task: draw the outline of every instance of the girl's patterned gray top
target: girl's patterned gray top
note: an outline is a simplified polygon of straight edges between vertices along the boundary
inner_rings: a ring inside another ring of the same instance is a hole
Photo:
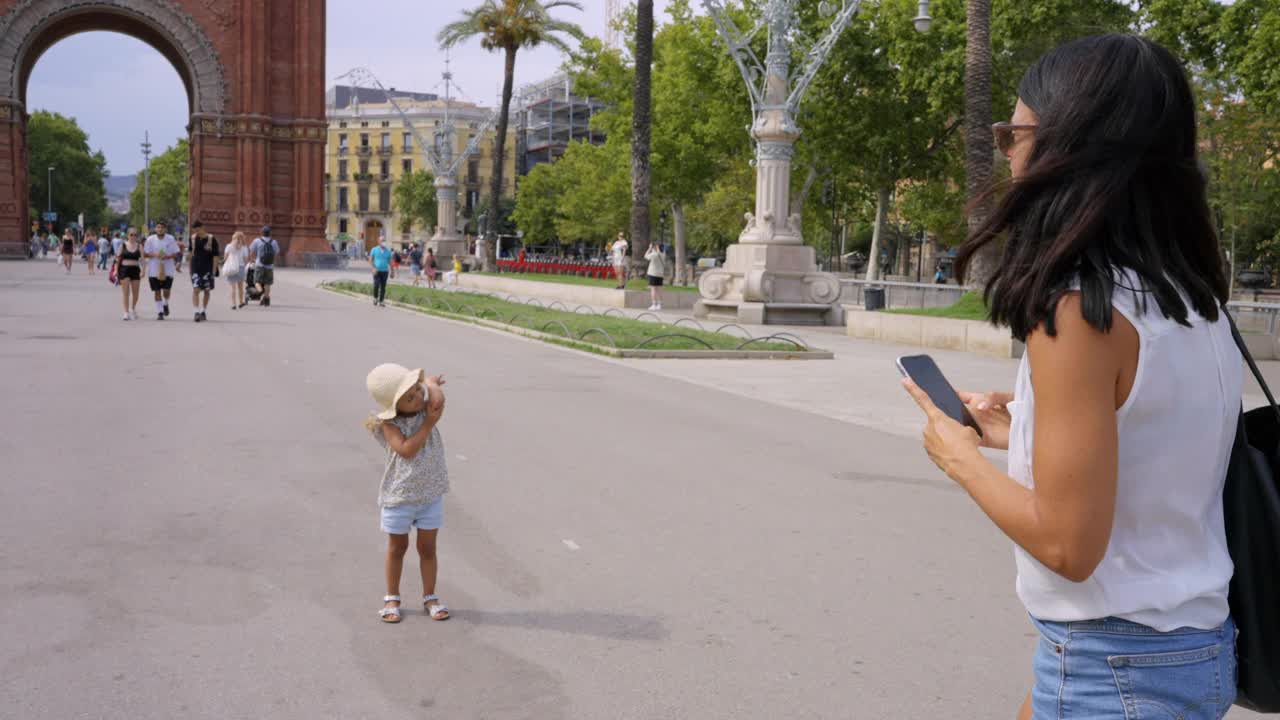
[[[406,459],[391,449],[385,438],[381,427],[375,427],[373,433],[376,439],[386,450],[386,462],[379,495],[379,506],[417,505],[435,501],[449,490],[449,483],[444,446],[438,427],[432,428],[426,445],[411,459]],[[407,439],[421,427],[426,415],[425,411],[409,417],[397,417],[383,422],[394,424]]]

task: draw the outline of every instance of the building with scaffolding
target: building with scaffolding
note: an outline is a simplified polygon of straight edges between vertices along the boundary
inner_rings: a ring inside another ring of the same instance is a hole
[[[514,104],[518,111],[517,128],[518,135],[517,162],[519,174],[523,176],[539,164],[554,161],[563,155],[569,144],[578,140],[601,145],[605,139],[604,133],[591,128],[591,117],[605,109],[604,103],[574,95],[571,78],[564,74],[559,74],[543,81],[522,87]]]

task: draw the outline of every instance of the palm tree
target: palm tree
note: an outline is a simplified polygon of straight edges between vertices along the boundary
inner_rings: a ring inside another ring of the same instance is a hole
[[[439,32],[437,39],[442,48],[450,48],[472,38],[479,38],[482,47],[489,51],[503,51],[505,60],[503,92],[494,148],[489,208],[501,208],[506,141],[517,51],[522,48],[533,48],[546,43],[567,53],[572,49],[562,36],[567,35],[580,40],[586,36],[578,25],[552,18],[549,11],[558,7],[567,7],[582,11],[582,5],[575,0],[484,0],[477,8],[463,11],[461,19],[447,25]],[[484,270],[491,271],[495,266],[494,250],[496,234],[501,218],[488,218],[484,240]]]
[[[633,257],[642,258],[649,247],[651,237],[650,210],[651,168],[650,162],[651,114],[651,77],[654,29],[654,13],[653,0],[638,0],[635,42],[635,78],[633,91],[632,150],[631,165],[632,197],[631,226]]]
[[[992,48],[990,28],[992,0],[966,0],[966,41],[964,86],[965,102],[964,130],[965,136],[965,167],[967,200],[971,203],[988,190],[992,179],[994,148],[990,127],[992,123]],[[999,247],[994,243],[989,243],[972,259],[965,281],[971,285],[983,285],[990,278],[998,261]],[[988,202],[974,207],[968,218],[968,226],[971,232],[985,220],[990,210]]]

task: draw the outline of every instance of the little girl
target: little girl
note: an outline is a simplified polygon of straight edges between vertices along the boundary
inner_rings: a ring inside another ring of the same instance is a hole
[[[437,574],[436,538],[442,523],[443,497],[449,488],[444,446],[437,425],[444,411],[443,376],[426,377],[421,369],[410,370],[396,364],[387,363],[374,368],[367,377],[367,388],[380,409],[365,423],[376,439],[388,451],[380,489],[381,528],[389,537],[385,565],[387,592],[380,615],[385,623],[398,623],[401,619],[399,585],[411,527],[417,527],[417,547],[424,590],[424,611],[434,620],[447,620],[450,612],[435,593]]]

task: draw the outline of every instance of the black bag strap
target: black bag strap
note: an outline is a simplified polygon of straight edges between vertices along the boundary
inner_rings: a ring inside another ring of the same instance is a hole
[[[1277,423],[1280,424],[1280,410],[1270,389],[1246,345],[1230,312],[1223,306],[1223,312],[1230,325],[1233,337],[1238,348],[1267,399],[1269,405],[1276,417]]]

